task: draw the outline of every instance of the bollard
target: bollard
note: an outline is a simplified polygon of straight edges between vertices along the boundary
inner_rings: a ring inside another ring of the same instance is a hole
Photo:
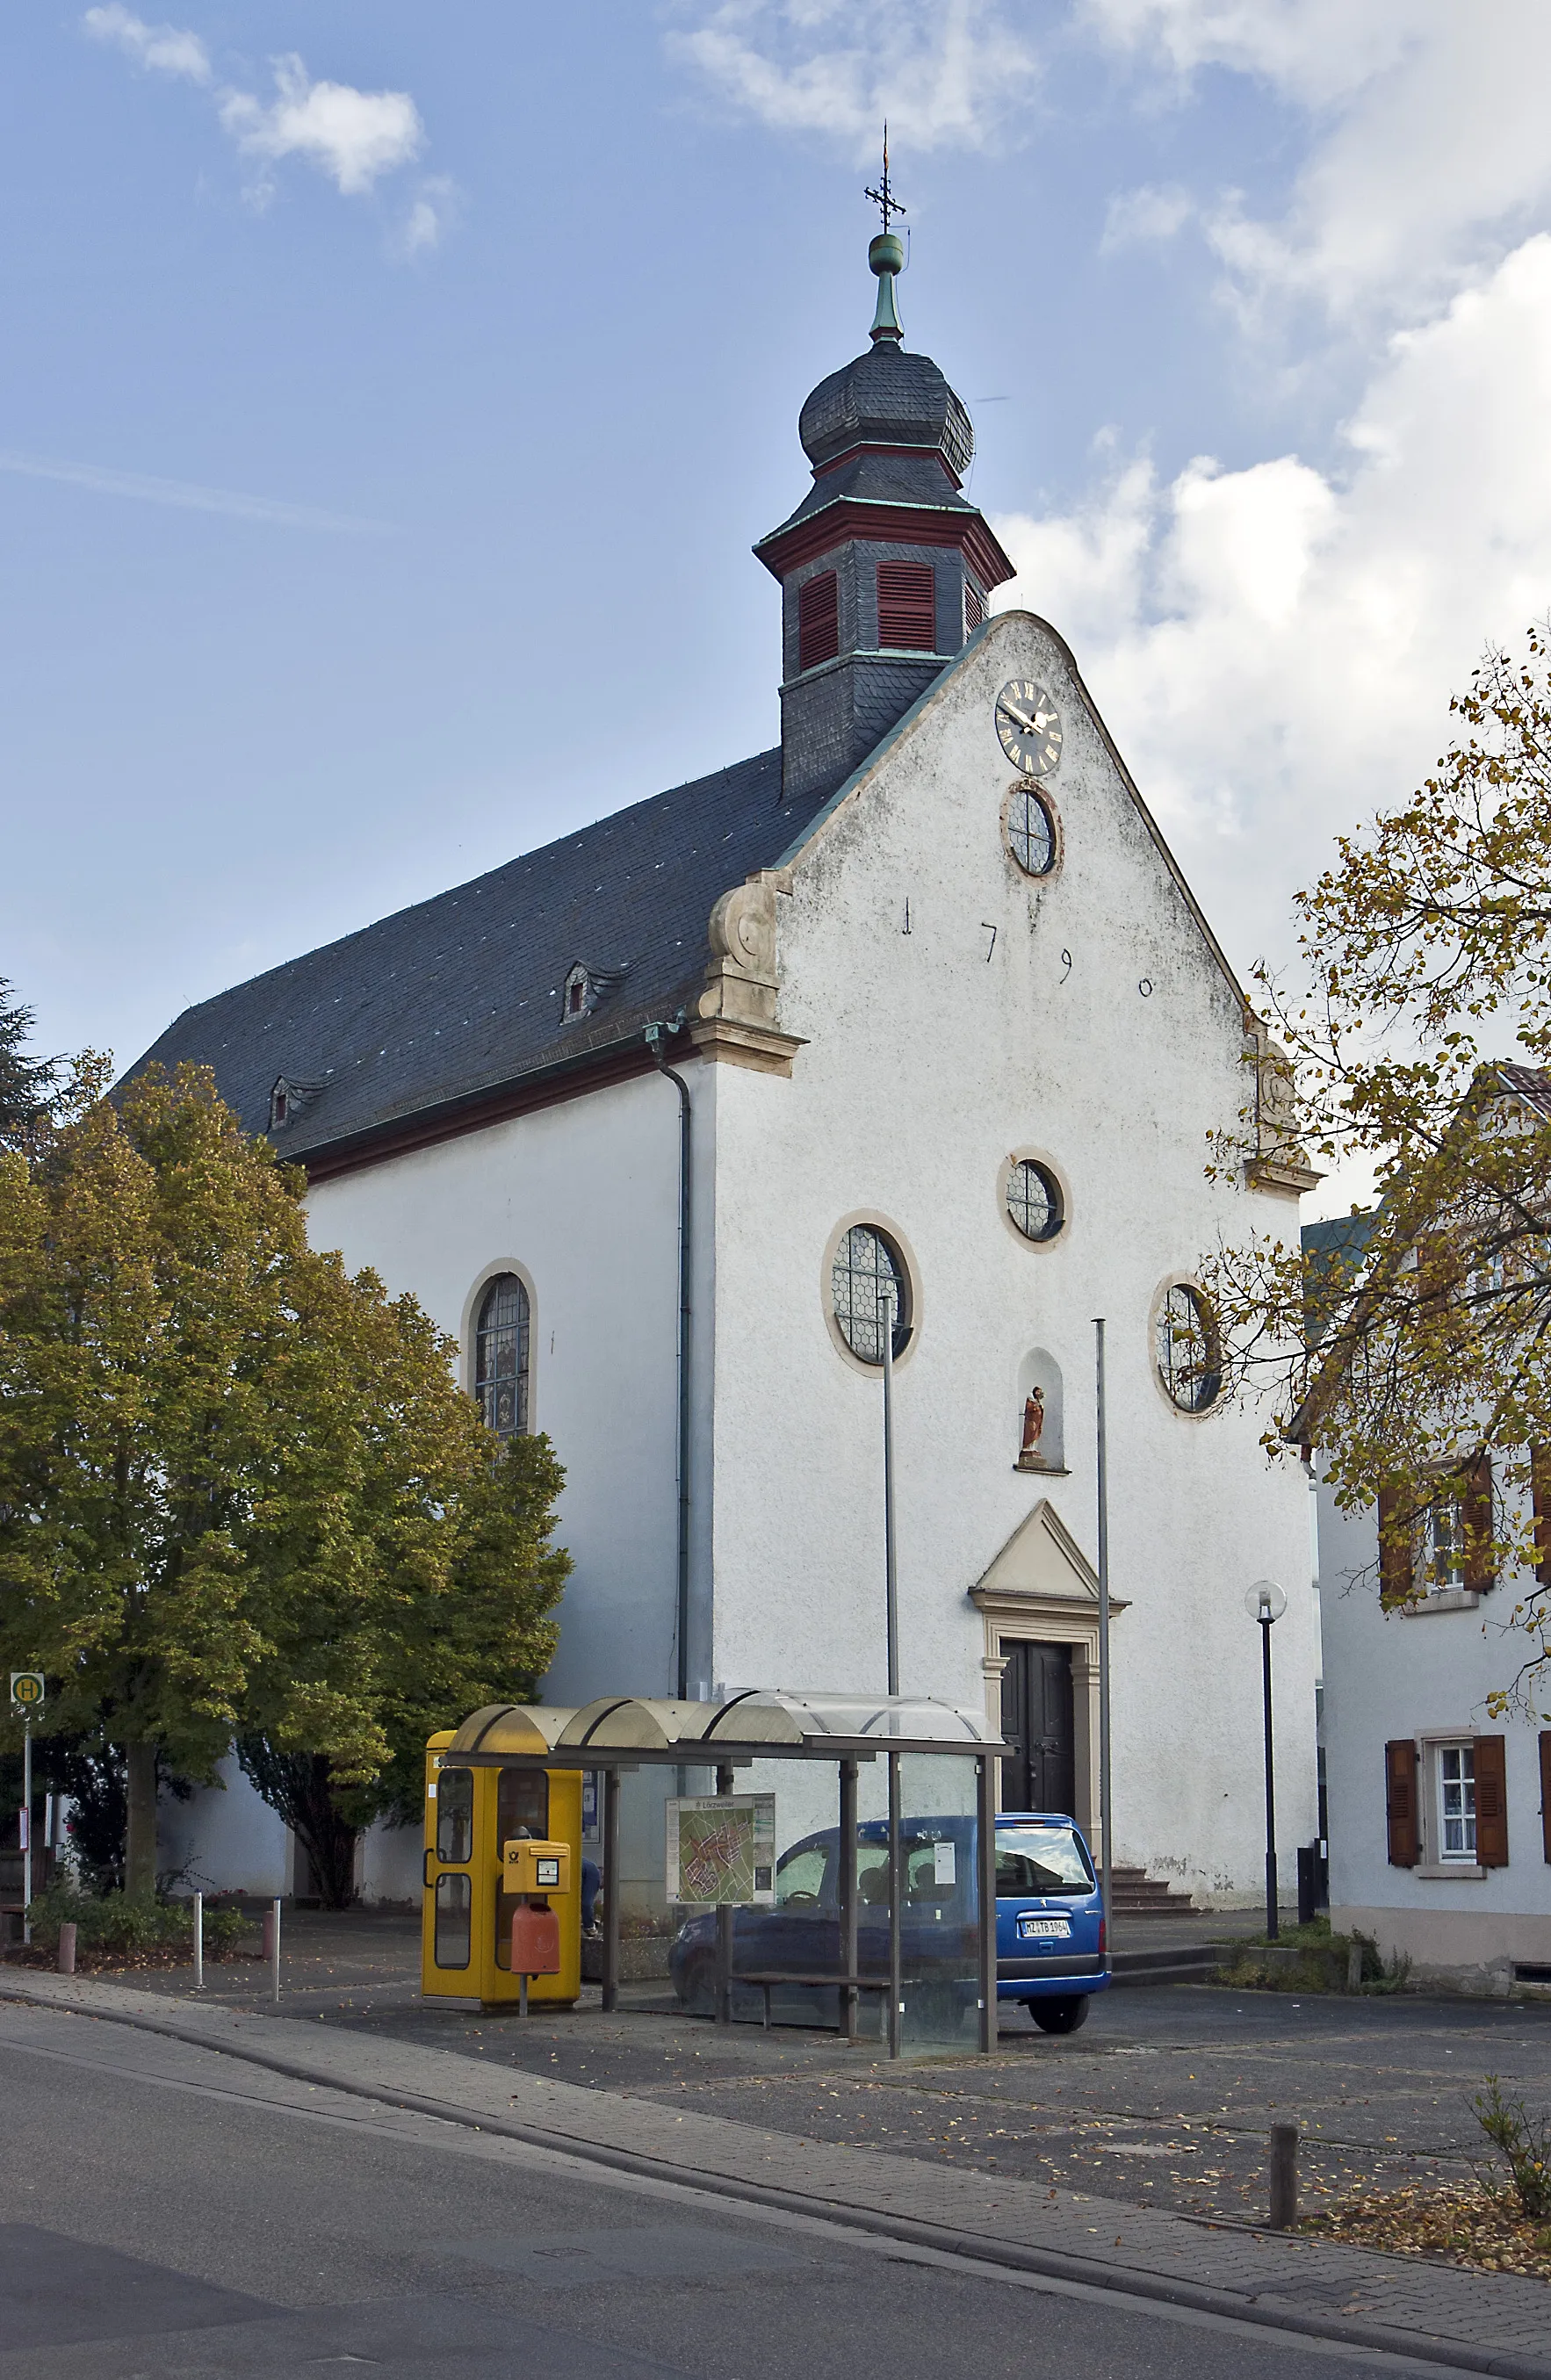
[[[266,1911],[263,1923],[263,1954],[271,1968],[272,1997],[277,2003],[281,1998],[280,1976],[281,1900],[276,1897]]]
[[[1361,1989],[1363,1978],[1363,1946],[1354,1940],[1349,1945],[1347,1969],[1347,1989],[1355,1993]]]
[[[203,1896],[201,1891],[196,1891],[193,1897],[193,1949],[194,1988],[199,1989],[203,1987],[203,1943],[202,1935]]]
[[[59,1973],[69,1975],[74,1973],[76,1969],[77,1926],[73,1922],[61,1923],[56,1955],[56,1969]]]
[[[1295,2123],[1278,2122],[1270,2127],[1269,2187],[1269,2228],[1286,2230],[1295,2227],[1297,2220],[1297,2162],[1299,2130]]]

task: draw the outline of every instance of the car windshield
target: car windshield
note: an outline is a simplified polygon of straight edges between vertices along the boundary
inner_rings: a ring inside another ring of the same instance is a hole
[[[1094,1889],[1094,1875],[1080,1840],[1069,1827],[1031,1823],[997,1828],[997,1893],[1003,1898],[1026,1895],[1086,1894]]]

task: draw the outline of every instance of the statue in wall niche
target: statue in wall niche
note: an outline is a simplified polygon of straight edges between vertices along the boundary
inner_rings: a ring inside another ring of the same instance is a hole
[[[1041,1470],[1049,1467],[1039,1447],[1045,1422],[1044,1394],[1040,1387],[1035,1384],[1024,1400],[1022,1431],[1022,1442],[1016,1468],[1027,1470]]]

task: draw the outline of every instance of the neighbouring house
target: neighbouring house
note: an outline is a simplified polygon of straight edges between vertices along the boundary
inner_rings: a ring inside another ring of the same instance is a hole
[[[1355,1513],[1339,1510],[1319,1467],[1317,1424],[1304,1419],[1293,1430],[1313,1435],[1323,1650],[1322,1742],[1327,1792],[1331,1926],[1369,1936],[1388,1959],[1408,1958],[1417,1979],[1494,1992],[1551,1985],[1551,1729],[1520,1706],[1494,1717],[1487,1698],[1513,1685],[1537,1641],[1516,1614],[1530,1579],[1496,1573],[1491,1548],[1495,1501],[1509,1492],[1490,1450],[1440,1478],[1437,1495],[1396,1538],[1378,1504]],[[1371,1215],[1305,1227],[1305,1253],[1360,1273],[1375,1220]],[[1514,1068],[1515,1088],[1551,1101],[1551,1078]],[[1545,1563],[1538,1583],[1551,1585],[1551,1563]]]
[[[459,1343],[464,1380],[497,1429],[548,1431],[567,1471],[560,1531],[575,1560],[548,1699],[885,1683],[881,1354],[893,1332],[902,1685],[989,1711],[1017,1748],[1002,1777],[1003,1803],[1097,1813],[1095,1317],[1107,1318],[1112,1512],[1116,1857],[1210,1901],[1254,1900],[1263,1877],[1259,1640],[1242,1598],[1267,1572],[1286,1582],[1292,1608],[1277,1633],[1279,1786],[1287,1847],[1314,1834],[1315,1615],[1303,1481],[1266,1463],[1256,1416],[1222,1398],[1213,1313],[1193,1276],[1201,1253],[1295,1201],[1315,1178],[1276,1123],[1274,1052],[1055,627],[1025,610],[988,611],[1012,566],[965,489],[971,421],[935,362],[905,349],[893,310],[893,239],[873,244],[879,308],[866,351],[814,388],[800,414],[812,485],[756,553],[781,590],[781,741],[772,748],[633,806],[187,1011],[140,1062],[208,1062],[245,1125],[307,1167],[313,1238],[416,1295]],[[167,1858],[212,1879],[285,1888],[284,1833],[236,1779],[167,1815]],[[1208,1135],[1232,1130],[1263,1085],[1260,1139],[1236,1184],[1206,1177]],[[371,1839],[366,1889],[417,1889],[418,1847]],[[693,702],[694,665],[648,605],[635,613]],[[636,1878],[661,1858],[643,1835]]]

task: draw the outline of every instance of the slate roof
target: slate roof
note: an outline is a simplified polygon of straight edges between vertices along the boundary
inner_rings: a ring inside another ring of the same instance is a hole
[[[822,805],[815,800],[783,805],[779,747],[650,798],[187,1010],[134,1067],[191,1060],[212,1066],[222,1093],[248,1132],[269,1131],[271,1092],[278,1077],[299,1088],[298,1113],[272,1137],[286,1159],[303,1159],[555,1066],[638,1039],[642,1026],[691,1002],[704,982],[709,914],[721,893],[778,860]],[[593,1013],[566,1027],[561,1024],[563,981],[576,962],[608,979]]]
[[[962,480],[974,455],[974,434],[968,413],[934,360],[884,341],[879,341],[819,382],[806,400],[799,418],[799,437],[811,463],[819,468],[860,442],[916,445],[941,452]]]

